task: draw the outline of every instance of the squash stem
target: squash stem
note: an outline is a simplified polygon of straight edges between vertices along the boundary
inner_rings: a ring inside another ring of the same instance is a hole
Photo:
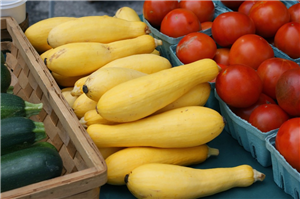
[[[253,168],[253,172],[254,176],[253,175],[254,179],[254,182],[259,181],[263,181],[265,178],[266,177],[265,174],[262,173],[254,169]]]
[[[44,123],[42,122],[34,122],[35,126],[35,129],[34,127],[33,131],[35,134],[35,142],[42,140],[46,138],[47,138],[47,136],[45,132],[45,130]]]
[[[36,103],[38,104],[31,103],[27,101],[25,101],[25,109],[26,117],[28,117],[28,118],[34,115],[38,115],[39,114],[43,107],[43,103]]]
[[[219,154],[219,150],[215,148],[212,148],[208,147],[208,157],[213,156],[218,156]]]

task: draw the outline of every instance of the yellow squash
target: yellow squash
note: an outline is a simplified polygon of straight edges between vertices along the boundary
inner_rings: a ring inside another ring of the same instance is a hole
[[[117,12],[116,12],[114,17],[122,19],[129,21],[141,21],[141,20],[139,16],[135,10],[129,7],[123,7],[119,9],[118,8]]]
[[[128,68],[136,70],[144,73],[151,74],[162,70],[171,68],[172,66],[169,60],[161,56],[160,56],[153,54],[135,54],[137,55],[133,55],[114,60],[115,61],[110,62],[101,68],[117,67]]]
[[[55,48],[62,45],[70,43],[85,42],[90,42],[109,43],[121,40],[134,38],[143,35],[150,33],[149,29],[145,23],[141,21],[129,21],[105,15],[101,16],[91,16],[81,17],[76,19],[57,26],[52,29],[49,33],[48,37],[48,41],[49,45]]]
[[[264,181],[265,176],[262,172],[257,171],[248,165],[242,165],[234,167],[225,168],[200,169],[168,164],[154,163],[150,163],[139,166],[125,176],[125,181],[127,186],[131,193],[137,198],[141,198],[145,199],[149,198],[164,199],[194,199],[212,195],[228,190],[235,187],[247,187],[258,181]]]
[[[216,111],[210,108],[199,106],[192,106],[188,107],[179,108],[168,111],[141,119],[137,121],[113,125],[93,124],[87,128],[87,132],[98,147],[123,147],[144,146],[148,146],[164,148],[180,148],[198,146],[206,143],[212,140],[222,132],[225,124],[222,116]]]
[[[84,94],[82,94],[77,98],[73,104],[72,109],[73,107],[74,112],[78,118],[78,119],[82,118],[87,111],[95,109],[97,102],[94,101],[89,98]]]
[[[47,38],[49,33],[54,27],[59,25],[65,22],[76,19],[77,18],[71,17],[52,17],[54,18],[50,18],[42,20],[32,25],[26,29],[25,34],[28,39],[32,45],[37,51],[40,54],[52,48],[47,42]]]
[[[49,49],[41,54],[40,56],[43,61],[46,60],[44,59],[48,57],[47,56],[49,53],[50,52],[54,49],[52,48]]]
[[[157,45],[162,45],[162,41],[155,39],[149,35],[144,35],[132,39],[128,39],[105,44],[93,42],[88,42],[72,43],[60,46],[56,48],[47,55],[48,57],[45,61],[46,66],[53,72],[63,75],[68,76],[80,76],[87,75],[91,73],[100,68],[106,64],[114,60],[124,57],[136,54],[150,53],[154,50]]]
[[[51,73],[54,78],[59,86],[66,87],[72,87],[75,83],[75,82],[81,78],[83,77],[81,76],[73,76],[71,77],[58,74],[54,72]]]
[[[74,86],[71,92],[71,95],[76,96],[81,96],[79,95],[83,94],[82,86],[83,86],[85,82],[88,77],[88,76],[89,75],[85,76],[77,80],[74,84]]]
[[[219,68],[215,61],[211,59],[204,59],[188,64],[164,70],[125,82],[116,86],[105,93],[98,102],[97,107],[98,113],[107,120],[118,122],[128,122],[135,121],[150,115],[160,109],[173,102],[197,85],[213,80],[219,74]]]
[[[165,148],[143,147],[131,147],[123,149],[111,155],[105,160],[107,165],[107,172],[108,184],[117,185],[125,185],[124,179],[125,175],[131,172],[135,168],[144,164],[151,163],[163,163],[179,165],[187,166],[188,165],[198,164],[203,162],[212,155],[216,157],[219,153],[219,149],[211,148],[205,144],[200,146],[185,148],[171,148],[167,149]]]
[[[210,95],[211,89],[211,87],[209,83],[208,82],[204,82],[194,87],[182,96],[170,104],[159,110],[154,113],[155,114],[161,113],[172,109],[188,106],[204,106],[206,103]]]
[[[113,122],[107,120],[102,117],[97,113],[96,109],[94,109],[87,111],[84,115],[79,121],[85,128],[86,128],[91,125],[94,124],[105,124],[110,125],[115,124],[117,123]]]
[[[71,107],[72,107],[74,103],[77,98],[77,96],[75,96],[75,97],[71,95],[71,90],[74,88],[70,87],[66,87],[68,88],[64,88],[61,90],[62,94],[70,106]]]
[[[99,151],[104,159],[105,159],[116,152],[122,149],[125,149],[122,147],[107,147],[105,148],[98,148]]]
[[[107,68],[101,68],[98,70],[89,75],[84,84],[82,87],[83,92],[91,99],[95,101],[99,100],[103,94],[112,88],[124,82],[140,77],[147,75],[148,74],[132,69],[128,68],[116,67],[109,67]]]

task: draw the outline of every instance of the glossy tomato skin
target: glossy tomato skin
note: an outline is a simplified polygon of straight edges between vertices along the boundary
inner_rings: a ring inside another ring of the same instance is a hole
[[[255,32],[255,26],[252,20],[246,15],[242,13],[236,12],[226,12],[219,15],[214,19],[211,30],[212,34],[212,36],[218,45],[222,46],[223,47],[229,47],[241,36],[247,34],[254,34]]]
[[[259,1],[254,4],[250,10],[249,15],[250,18],[254,21],[256,29],[256,34],[257,34],[265,38],[270,38],[274,37],[277,31],[280,27],[286,23],[288,23],[290,19],[290,15],[286,6],[280,1]]]
[[[228,48],[218,48],[215,55],[213,59],[214,59],[216,63],[225,65],[229,65],[229,55],[230,49]]]
[[[249,123],[251,124],[263,132],[267,132],[278,128],[286,121],[290,118],[289,117],[287,113],[283,110],[276,104],[264,104],[255,108],[253,111],[250,115],[249,119]]]
[[[293,68],[298,68],[299,66],[296,62],[281,58],[276,57],[268,59],[261,63],[257,70],[257,72],[261,79],[263,83],[263,92],[274,99],[276,99],[276,85],[278,80],[281,75],[282,74],[286,71]]]
[[[216,79],[215,85],[217,93],[222,100],[227,104],[232,107],[241,108],[248,107],[254,104],[258,100],[260,95],[262,91],[262,83],[260,78],[254,69],[248,66],[242,65],[230,65],[219,73]]]
[[[278,80],[276,86],[276,98],[278,103],[280,107],[284,110],[290,115],[295,117],[299,117],[300,115],[300,67],[297,68],[289,69],[282,74]]]
[[[300,23],[300,3],[297,3],[288,8],[288,10],[290,14],[290,21],[292,22],[296,22]]]
[[[247,34],[249,35],[244,35],[237,39],[232,46],[230,50],[229,57],[229,61],[230,65],[239,64],[247,65],[255,69],[257,69],[262,62],[267,59],[274,57],[274,52],[272,48],[268,42],[265,39],[258,35],[254,34]]]
[[[244,1],[239,1],[235,0],[231,1],[227,0],[221,0],[222,3],[227,7],[233,10],[233,11],[237,11],[239,7]]]
[[[277,32],[274,39],[274,45],[283,52],[287,54],[290,57],[294,59],[296,59],[300,57],[300,23],[294,22],[290,22],[285,24],[277,31]]]
[[[198,19],[202,24],[202,22],[211,21],[213,20],[215,9],[214,2],[213,4],[212,0],[205,0],[207,1],[201,0],[181,0],[179,3],[179,7],[184,8],[190,10],[194,13],[195,13],[198,18]]]
[[[176,8],[178,8],[179,4],[178,1],[171,1],[167,0],[165,1],[149,0],[145,0],[143,6],[143,15],[146,20],[154,27],[158,29],[159,29],[160,26],[163,19],[167,13]]]
[[[228,67],[228,66],[223,64],[217,63],[218,67],[219,65],[220,70],[222,70]],[[214,79],[209,82],[215,83],[216,79],[215,77]]]
[[[270,97],[263,93],[261,93],[258,100],[252,105],[248,107],[244,108],[240,108],[230,107],[231,111],[234,113],[238,116],[247,121],[249,121],[249,118],[254,109],[261,105],[266,104],[276,104],[276,102]]]
[[[206,34],[199,32],[194,32],[188,34],[181,39],[178,44],[176,48],[176,54],[179,59],[183,64],[187,64],[201,59],[208,58],[212,59],[215,55],[217,50],[217,48],[216,44],[212,38]]]
[[[299,172],[300,172],[300,118],[298,117],[290,119],[282,124],[277,133],[275,140],[275,146],[276,148],[289,164]]]
[[[175,38],[180,37],[192,32],[197,32],[201,30],[201,24],[198,19],[196,15],[191,11],[186,9],[180,8],[178,8],[171,11],[166,15],[162,21],[160,31],[164,34],[170,37],[174,37]]]
[[[256,0],[247,0],[245,1],[239,6],[238,11],[239,12],[243,13],[247,15],[249,14],[250,10],[252,7],[256,2]]]

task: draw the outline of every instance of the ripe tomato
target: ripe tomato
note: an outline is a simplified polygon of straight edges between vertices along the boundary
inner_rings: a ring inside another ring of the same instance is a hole
[[[247,34],[254,34],[255,32],[255,26],[252,20],[246,15],[242,13],[236,12],[226,12],[219,15],[214,19],[211,30],[212,34],[212,36],[216,42],[218,44],[223,47],[228,47],[232,45],[240,36]]]
[[[236,0],[232,1],[226,0],[221,0],[222,3],[227,7],[235,11],[237,11],[239,7],[244,1],[238,1]]]
[[[274,57],[274,52],[272,48],[266,40],[260,36],[259,36],[255,34],[250,34],[242,36],[235,41],[230,50],[229,57],[229,61],[230,65],[236,64],[240,64],[247,65],[255,69],[257,69],[260,64],[265,60]]]
[[[289,115],[294,116],[300,116],[300,67],[297,68],[289,69],[282,74],[278,80],[276,86],[276,98],[279,105],[282,109],[286,111]]]
[[[278,128],[286,121],[290,118],[289,117],[287,113],[283,110],[276,104],[263,104],[254,109],[249,118],[249,123],[251,124],[263,132],[267,132]]]
[[[258,107],[259,105],[268,104],[276,104],[276,102],[270,97],[263,93],[261,93],[258,100],[252,105],[248,107],[244,108],[240,108],[230,107],[231,111],[237,115],[238,116],[247,121],[249,121],[250,114],[252,113],[254,109]]]
[[[274,39],[274,45],[283,52],[287,54],[290,57],[294,59],[296,59],[300,57],[300,23],[294,22],[290,22],[285,24],[277,31],[277,32]]]
[[[263,84],[263,92],[274,99],[276,99],[276,94],[275,90],[276,84],[278,80],[282,73],[283,73],[287,70],[293,68],[299,68],[299,66],[297,63],[290,60],[285,59],[281,58],[270,58],[261,63],[257,70],[258,75],[259,75],[262,80]]]
[[[213,59],[214,59],[216,63],[225,65],[229,65],[229,55],[230,49],[228,48],[218,48],[215,55]]]
[[[166,15],[162,21],[160,31],[164,34],[168,36],[176,38],[179,37],[186,35],[189,33],[193,32],[197,32],[201,30],[201,24],[198,19],[196,15],[191,11],[186,9],[180,8],[178,8],[171,11]]]
[[[251,8],[256,2],[258,0],[247,0],[245,1],[239,6],[238,11],[239,12],[243,13],[247,15],[248,15]]]
[[[277,133],[275,140],[275,146],[276,148],[289,164],[299,172],[300,172],[300,118],[298,117],[290,119],[282,124]]]
[[[204,22],[201,23],[202,30],[204,30],[208,29],[212,27],[212,23],[214,22],[208,21]]]
[[[217,63],[218,67],[219,65],[220,70],[222,70],[228,67],[226,66],[228,65],[225,65]],[[214,83],[216,80],[216,78],[214,78],[214,79],[210,81],[210,82]]]
[[[167,13],[176,8],[178,8],[178,1],[176,0],[172,1],[168,0],[164,1],[150,0],[145,0],[143,6],[143,14],[145,19],[154,27],[158,29],[159,29],[160,26],[163,19]]]
[[[256,29],[256,34],[257,34],[265,38],[269,38],[274,37],[276,33],[279,28],[290,20],[290,16],[287,7],[280,1],[259,1],[254,4],[250,10],[249,15],[250,18],[254,21]]]
[[[230,106],[239,108],[248,107],[255,103],[259,98],[262,91],[262,84],[261,80],[256,71],[252,68],[248,66],[242,65],[232,65],[222,70],[221,70],[216,79],[215,85],[217,93],[222,100]]]
[[[300,3],[297,3],[288,8],[288,10],[290,14],[290,21],[295,22],[296,22],[300,23]]]
[[[194,13],[195,13],[201,23],[207,21],[212,21],[214,16],[215,8],[214,3],[211,1],[213,0],[181,0],[179,4],[179,7],[184,8],[190,10]]]
[[[179,59],[182,63],[187,64],[201,59],[208,58],[212,59],[215,55],[216,54],[217,48],[216,44],[212,38],[206,34],[199,32],[194,32],[188,34],[181,39],[178,44],[176,48],[176,54]]]

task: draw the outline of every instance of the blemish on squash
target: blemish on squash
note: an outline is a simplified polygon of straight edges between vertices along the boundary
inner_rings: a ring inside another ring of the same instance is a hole
[[[53,59],[57,59],[58,58],[67,51],[67,50],[63,48],[64,49],[62,49],[55,53],[50,57],[49,61],[52,62]]]

